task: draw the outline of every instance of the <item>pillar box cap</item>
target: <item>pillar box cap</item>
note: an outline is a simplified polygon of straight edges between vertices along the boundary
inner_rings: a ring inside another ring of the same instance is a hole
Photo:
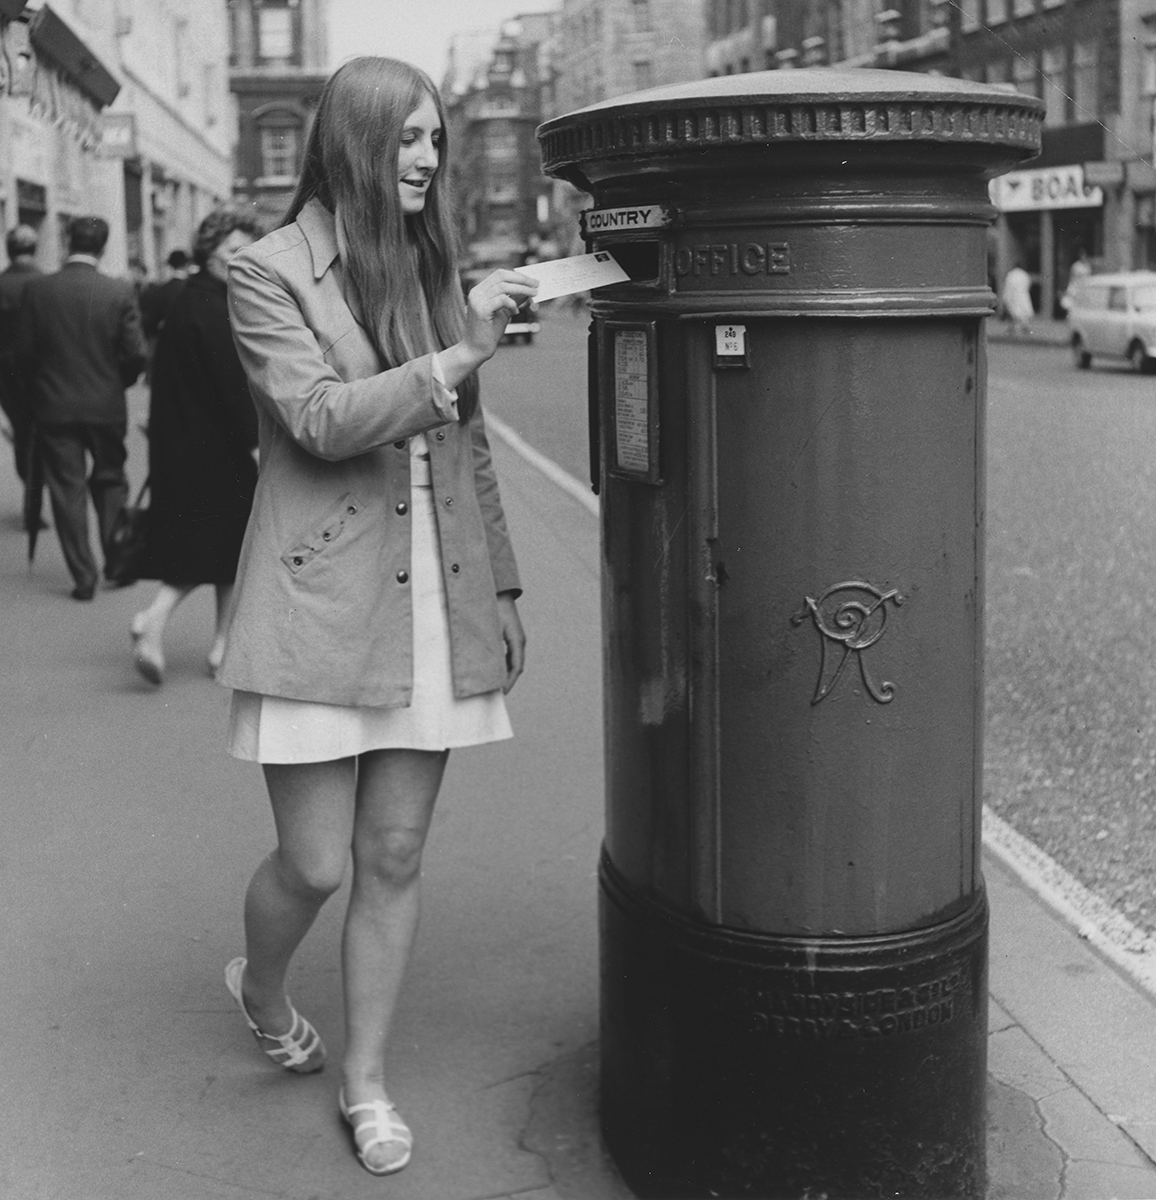
[[[1040,100],[999,86],[912,72],[859,68],[806,68],[731,75],[660,87],[610,100],[549,120],[538,129],[545,173],[564,178],[589,191],[593,184],[635,176],[700,174],[703,169],[751,169],[773,150],[785,163],[833,163],[849,156],[861,159],[861,149],[891,166],[925,158],[979,171],[990,178],[1039,153],[1044,106]]]

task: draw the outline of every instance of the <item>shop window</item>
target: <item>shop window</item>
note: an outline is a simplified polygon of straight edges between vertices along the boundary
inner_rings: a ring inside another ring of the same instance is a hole
[[[1051,126],[1065,125],[1068,121],[1068,102],[1066,92],[1067,51],[1065,46],[1057,46],[1044,49],[1042,57],[1043,97],[1046,106],[1045,123]]]
[[[299,129],[293,125],[265,126],[260,131],[261,176],[264,180],[294,178],[297,174],[299,157]]]
[[[1098,43],[1094,41],[1077,42],[1073,50],[1072,92],[1075,117],[1077,124],[1096,120],[1099,108],[1098,100],[1099,80]]]

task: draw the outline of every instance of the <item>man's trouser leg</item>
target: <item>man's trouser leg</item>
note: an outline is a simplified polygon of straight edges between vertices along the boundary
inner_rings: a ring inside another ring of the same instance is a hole
[[[109,541],[115,521],[127,502],[128,486],[125,470],[127,451],[125,443],[127,428],[126,423],[86,425],[87,445],[94,461],[88,483],[97,515],[99,533],[103,555],[107,563]]]
[[[66,563],[78,588],[94,587],[99,577],[88,536],[88,505],[85,452],[87,440],[84,426],[77,424],[40,426],[38,440],[45,481],[49,491],[57,533]]]

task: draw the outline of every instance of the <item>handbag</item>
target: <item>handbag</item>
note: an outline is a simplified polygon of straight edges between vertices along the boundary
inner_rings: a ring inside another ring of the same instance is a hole
[[[105,577],[117,586],[125,586],[139,579],[151,577],[149,536],[150,512],[147,497],[150,493],[150,480],[146,479],[133,502],[125,505],[115,518],[109,537],[105,555]]]

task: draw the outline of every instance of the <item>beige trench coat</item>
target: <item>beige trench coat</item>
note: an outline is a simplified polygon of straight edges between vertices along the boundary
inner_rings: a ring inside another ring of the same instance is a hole
[[[435,381],[430,354],[385,372],[343,296],[333,216],[314,200],[295,221],[239,252],[229,264],[229,297],[233,332],[259,416],[260,476],[239,563],[231,629],[218,679],[229,687],[278,696],[348,705],[405,706],[413,690],[408,437],[424,431],[429,442],[441,559],[447,594],[455,695],[466,697],[499,689],[506,679],[505,650],[495,597],[521,589],[479,408],[467,426],[458,425],[444,389]]]

